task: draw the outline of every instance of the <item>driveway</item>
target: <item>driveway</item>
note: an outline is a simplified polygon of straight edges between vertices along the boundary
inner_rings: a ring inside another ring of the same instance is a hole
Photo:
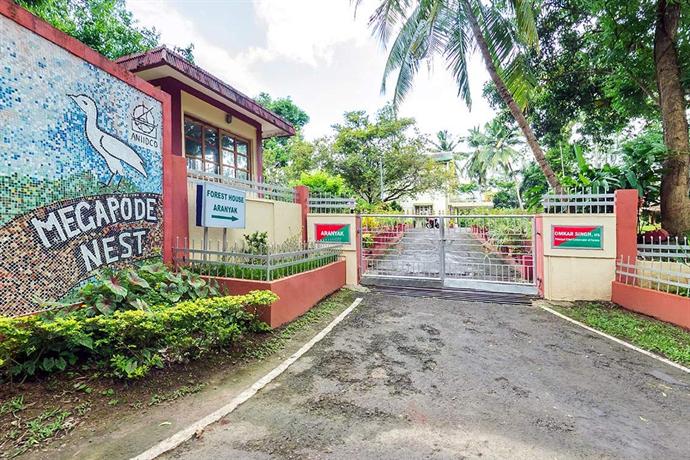
[[[170,453],[168,458],[199,459],[222,458],[264,459],[273,458],[399,459],[404,458],[653,458],[674,459],[689,458],[690,443],[690,375],[611,342],[533,307],[385,295],[374,292],[321,342],[269,386],[201,436]]]

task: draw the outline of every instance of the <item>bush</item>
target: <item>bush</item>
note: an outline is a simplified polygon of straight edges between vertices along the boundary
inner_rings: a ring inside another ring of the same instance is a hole
[[[84,316],[109,315],[116,311],[127,310],[148,310],[151,305],[165,305],[170,306],[179,301],[218,296],[220,292],[215,285],[210,284],[198,275],[187,270],[182,269],[175,273],[171,271],[162,263],[153,263],[117,271],[103,270],[90,282],[86,284],[62,302],[48,302],[45,306],[56,307],[60,311],[79,310]]]
[[[78,311],[60,315],[40,315],[16,318],[0,318],[0,369],[5,377],[13,378],[60,371],[82,364],[109,369],[113,375],[124,378],[138,378],[144,376],[154,367],[162,367],[167,363],[185,361],[198,358],[208,351],[232,344],[245,333],[266,330],[269,326],[259,321],[255,311],[276,301],[278,296],[268,291],[254,291],[246,295],[209,298],[184,301],[171,306],[163,305],[154,306],[147,310],[119,310],[107,315],[85,316]]]

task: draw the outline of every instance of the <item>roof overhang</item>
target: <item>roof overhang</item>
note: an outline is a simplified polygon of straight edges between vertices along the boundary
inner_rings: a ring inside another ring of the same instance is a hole
[[[159,47],[146,52],[120,58],[116,62],[141,78],[150,82],[167,78],[171,78],[190,88],[199,92],[240,114],[261,127],[263,138],[291,136],[295,134],[295,128],[283,118],[262,106],[250,98],[199,67],[188,62],[183,57],[164,47]]]

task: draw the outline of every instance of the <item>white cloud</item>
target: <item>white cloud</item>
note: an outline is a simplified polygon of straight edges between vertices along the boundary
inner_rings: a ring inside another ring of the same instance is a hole
[[[329,134],[331,125],[341,120],[343,111],[364,109],[372,113],[383,105],[390,95],[380,96],[379,87],[386,54],[368,28],[367,19],[375,4],[373,0],[364,1],[355,20],[353,3],[349,0],[256,0],[252,5],[255,17],[237,18],[252,31],[246,38],[247,45],[238,50],[231,34],[219,41],[204,33],[205,16],[201,9],[210,3],[197,3],[200,9],[183,14],[171,0],[127,0],[127,6],[141,24],[158,29],[163,43],[181,46],[194,42],[196,62],[203,68],[251,96],[265,90],[275,96],[291,96],[312,118],[305,131],[308,138],[314,138]],[[415,85],[400,110],[400,115],[415,117],[421,131],[431,134],[445,128],[458,135],[464,135],[469,128],[486,123],[494,113],[481,96],[481,89],[487,75],[481,60],[474,56],[469,65],[473,97],[473,112],[469,111],[457,96],[457,88],[440,59],[430,75],[425,69],[416,77]],[[222,7],[233,13],[233,2],[223,2]],[[243,15],[252,9],[242,8]]]
[[[226,51],[220,43],[215,43],[206,38],[193,21],[179,12],[167,0],[127,0],[127,6],[141,26],[154,27],[160,34],[162,43],[171,46],[180,46],[184,47],[191,43],[195,44],[194,53],[196,63],[209,72],[236,87],[241,91],[250,94],[257,93],[264,88],[250,67],[257,61],[269,59],[271,55],[261,48],[251,48],[235,56]]]
[[[346,43],[357,45],[363,43],[369,35],[362,21],[354,21],[354,10],[349,0],[260,0],[254,4],[258,18],[266,25],[267,51],[282,57],[316,67],[321,63],[331,64],[336,46]]]

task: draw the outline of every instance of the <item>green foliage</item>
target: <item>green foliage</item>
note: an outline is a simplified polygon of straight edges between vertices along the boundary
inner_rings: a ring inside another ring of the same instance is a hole
[[[116,311],[135,309],[140,310],[147,310],[153,305],[170,305],[181,300],[194,299],[220,295],[216,285],[208,282],[195,273],[182,269],[175,273],[171,271],[162,263],[152,263],[117,271],[106,269],[97,274],[94,280],[85,284],[65,301],[48,303],[59,308],[59,311],[79,310],[80,314],[85,316],[108,315]]]
[[[626,187],[637,189],[640,197],[643,198],[645,206],[651,206],[659,204],[661,179],[663,164],[667,151],[663,138],[663,134],[659,127],[652,126],[636,137],[622,144],[621,151],[623,162],[621,173],[625,179]]]
[[[373,123],[364,111],[346,112],[344,123],[335,125],[336,133],[326,168],[329,172],[343,178],[351,190],[367,203],[389,202],[434,189],[446,189],[453,178],[451,172],[431,159],[427,152],[427,140],[417,133],[407,133],[414,128],[415,120],[408,118],[397,118],[391,106],[387,106],[378,112]],[[383,192],[380,185],[381,162],[383,163]]]
[[[273,303],[278,297],[268,291],[254,291],[246,295],[189,300],[172,305],[156,305],[147,310],[117,310],[107,315],[86,316],[77,311],[60,315],[39,315],[16,318],[0,318],[0,368],[7,377],[30,376],[39,373],[58,372],[82,364],[108,368],[113,375],[128,379],[144,377],[153,367],[161,367],[168,363],[195,359],[207,352],[233,343],[245,333],[265,330],[266,326],[257,319],[256,309]]]
[[[255,231],[254,233],[248,234],[243,235],[245,242],[245,252],[249,254],[268,254],[268,233],[266,232]]]
[[[499,209],[507,209],[518,208],[519,206],[514,190],[511,183],[511,188],[506,190],[507,189],[502,189],[495,193],[492,199],[493,204],[494,208]]]
[[[225,277],[252,280],[275,280],[325,266],[338,260],[340,256],[332,251],[327,251],[320,255],[312,254],[308,260],[295,256],[282,256],[279,254],[272,256],[272,264],[282,266],[269,268],[261,261],[257,261],[257,267],[240,266],[234,263],[212,264],[208,264],[201,262],[191,265],[189,269],[198,273],[210,276]]]
[[[262,92],[255,98],[255,101],[283,118],[297,129],[301,129],[308,123],[310,118],[307,113],[293,102],[290,96],[279,98],[272,98],[268,93]]]
[[[291,185],[303,185],[309,187],[310,192],[343,196],[348,190],[345,180],[341,176],[333,175],[325,171],[314,171],[312,172],[303,172],[300,176],[299,180],[291,182]]]
[[[585,303],[578,303],[569,307],[552,306],[562,313],[606,333],[630,342],[646,350],[661,354],[678,363],[686,366],[690,365],[690,332],[682,328],[625,310],[613,304]]]
[[[263,91],[254,99],[260,104],[288,121],[298,131],[295,136],[288,138],[278,138],[274,137],[263,141],[264,169],[264,176],[269,180],[275,182],[283,182],[297,179],[301,172],[311,170],[314,166],[312,157],[314,153],[314,145],[303,138],[301,130],[310,121],[307,113],[293,102],[290,97],[274,98]]]
[[[111,59],[115,59],[122,56],[148,50],[158,45],[159,41],[159,34],[153,29],[138,27],[130,12],[126,9],[125,0],[14,0],[20,5],[50,24]]]

